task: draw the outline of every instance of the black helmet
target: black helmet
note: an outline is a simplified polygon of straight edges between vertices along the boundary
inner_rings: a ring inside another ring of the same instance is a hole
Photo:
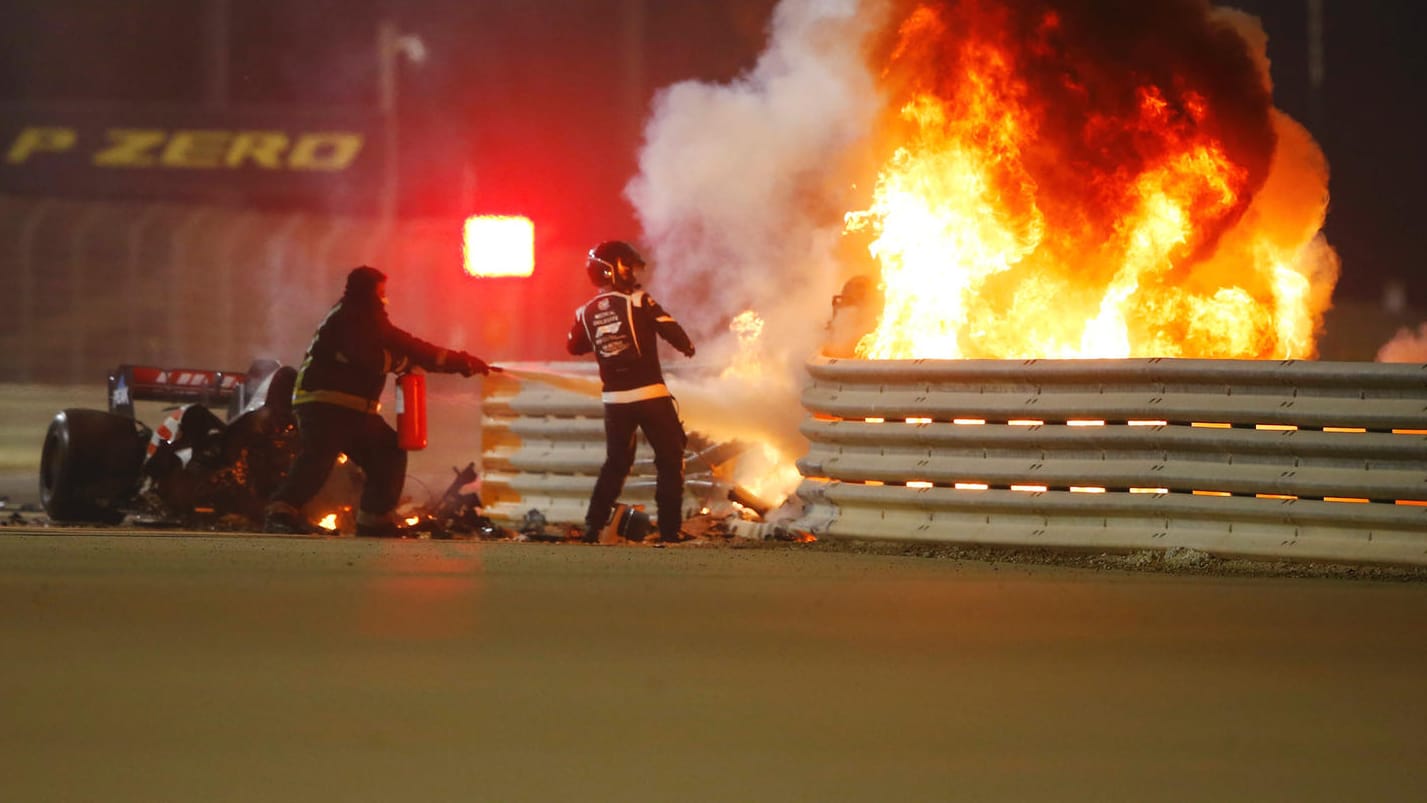
[[[633,290],[634,286],[633,269],[646,265],[645,261],[636,249],[625,241],[604,241],[589,251],[586,266],[587,275],[597,287],[612,286],[621,291]]]

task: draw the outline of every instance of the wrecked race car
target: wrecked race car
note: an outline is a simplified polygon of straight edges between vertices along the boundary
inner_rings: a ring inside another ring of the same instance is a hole
[[[117,524],[132,516],[141,525],[236,530],[259,530],[268,498],[286,475],[298,447],[298,431],[290,403],[297,371],[272,360],[257,360],[243,373],[196,369],[166,369],[121,364],[108,378],[108,410],[66,409],[55,415],[45,436],[40,467],[40,495],[44,510],[54,522]],[[443,494],[424,505],[404,503],[399,509],[411,536],[497,538],[507,535],[484,514],[480,497],[470,487],[477,481],[474,462],[454,470],[453,481]],[[336,534],[354,530],[354,512],[364,479],[361,469],[342,455],[321,491],[303,509],[307,520],[319,523],[318,534]],[[160,426],[152,429],[137,418],[137,402],[171,403]]]
[[[64,409],[54,417],[45,436],[40,467],[40,501],[52,521],[116,524],[133,514],[152,524],[211,526],[226,522],[235,528],[260,522],[267,497],[285,476],[297,447],[297,430],[290,403],[296,369],[270,360],[256,360],[245,373],[195,369],[174,370],[123,364],[108,376],[108,410]],[[360,488],[360,469],[346,463],[338,466],[318,500],[329,510],[350,509]],[[136,417],[136,402],[177,402],[155,430]]]

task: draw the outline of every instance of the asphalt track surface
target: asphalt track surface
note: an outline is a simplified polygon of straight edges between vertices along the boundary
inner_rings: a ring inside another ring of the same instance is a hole
[[[1057,568],[831,551],[824,546],[631,546],[453,541],[395,541],[167,532],[0,528],[0,799],[11,801],[1025,800],[1427,800],[1427,583],[1199,576]]]

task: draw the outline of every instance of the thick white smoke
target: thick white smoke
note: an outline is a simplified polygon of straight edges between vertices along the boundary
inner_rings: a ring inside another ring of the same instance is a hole
[[[719,438],[755,438],[795,450],[802,411],[798,398],[805,360],[818,350],[831,309],[830,300],[844,278],[835,259],[854,168],[849,155],[870,131],[879,102],[864,60],[864,38],[880,25],[882,14],[855,0],[783,0],[773,12],[767,48],[751,71],[726,85],[683,81],[658,92],[640,156],[640,173],[627,188],[652,256],[651,293],[691,330],[702,364],[731,369],[735,376],[676,389],[689,427]],[[728,331],[731,319],[750,308],[765,321],[760,337],[752,345]]]

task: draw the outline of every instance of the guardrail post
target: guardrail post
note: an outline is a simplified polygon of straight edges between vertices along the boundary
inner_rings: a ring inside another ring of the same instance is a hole
[[[69,303],[66,317],[71,323],[65,328],[69,345],[66,378],[70,384],[80,384],[89,378],[85,350],[88,328],[82,324],[85,308],[91,301],[86,291],[88,284],[86,241],[91,228],[100,216],[102,209],[90,205],[83,211],[71,234]]]
[[[35,349],[34,333],[35,323],[35,275],[39,268],[34,262],[33,256],[34,244],[38,229],[49,211],[53,208],[54,203],[48,199],[41,202],[28,213],[21,231],[19,252],[20,270],[19,314],[20,324],[18,382],[29,382],[34,380],[33,364]]]

